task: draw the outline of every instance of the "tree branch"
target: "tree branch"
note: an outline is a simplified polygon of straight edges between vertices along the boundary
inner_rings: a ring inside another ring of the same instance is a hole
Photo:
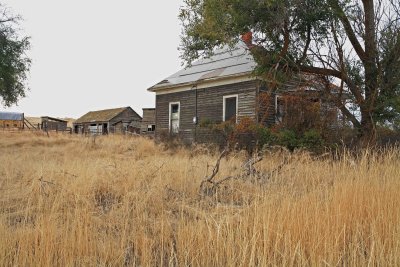
[[[300,71],[304,72],[305,73],[313,74],[325,76],[330,76],[335,77],[342,80],[346,83],[350,90],[354,95],[357,101],[357,102],[361,103],[365,100],[364,99],[360,90],[351,80],[345,73],[332,69],[321,68],[317,67],[300,65],[299,67]]]
[[[303,52],[302,56],[298,62],[298,64],[300,64],[305,60],[307,56],[307,52],[309,48],[311,41],[311,27],[309,24],[307,27],[307,37],[305,46]]]
[[[345,30],[346,34],[355,50],[360,59],[364,62],[366,61],[366,55],[364,50],[359,42],[349,21],[345,13],[341,7],[340,6],[337,0],[329,0],[329,2],[332,8],[337,11],[338,15],[339,18]]]

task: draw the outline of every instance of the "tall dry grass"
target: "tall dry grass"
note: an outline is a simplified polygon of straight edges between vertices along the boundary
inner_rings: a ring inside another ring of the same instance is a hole
[[[355,158],[345,153],[340,160],[322,159],[316,160],[304,153],[293,154],[289,163],[262,185],[243,180],[231,180],[224,182],[215,195],[199,196],[199,185],[218,157],[206,149],[201,149],[168,151],[146,139],[116,136],[102,137],[95,139],[62,135],[49,137],[24,133],[0,134],[0,266],[235,266],[284,266],[313,265],[331,266],[400,265],[400,155],[398,151],[389,150],[382,154],[369,151]],[[241,163],[245,160],[245,154],[237,153],[223,159],[217,179],[240,172]],[[256,167],[267,172],[273,170],[282,160],[282,154],[269,154]]]

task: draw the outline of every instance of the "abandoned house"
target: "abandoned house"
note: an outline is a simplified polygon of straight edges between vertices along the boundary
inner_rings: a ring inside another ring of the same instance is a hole
[[[50,117],[46,116],[42,116],[41,119],[40,129],[41,129],[44,131],[57,131],[55,132],[62,131],[67,131],[67,125],[68,121]]]
[[[161,137],[166,134],[178,135],[184,142],[203,142],[210,138],[201,127],[204,123],[220,123],[226,121],[240,122],[242,118],[249,118],[268,127],[283,121],[287,103],[282,96],[291,92],[295,94],[299,85],[298,81],[294,81],[285,85],[284,89],[272,93],[267,90],[265,83],[251,74],[257,65],[247,48],[248,44],[241,41],[233,49],[227,48],[217,50],[212,57],[198,60],[188,67],[174,74],[148,89],[148,91],[155,93],[156,100],[155,131],[156,137]],[[316,90],[311,87],[304,91],[312,92],[309,98],[313,101],[320,101],[315,95]]]
[[[24,129],[24,113],[4,112],[0,112],[0,128],[7,129]]]
[[[142,117],[137,114],[131,107],[124,107],[120,108],[110,109],[95,111],[91,111],[84,115],[78,119],[73,123],[73,127],[74,133],[83,134],[97,134],[120,133],[140,133],[140,129],[141,125]]]
[[[143,108],[143,117],[141,125],[141,134],[145,136],[148,136],[153,137],[155,132],[155,108]]]

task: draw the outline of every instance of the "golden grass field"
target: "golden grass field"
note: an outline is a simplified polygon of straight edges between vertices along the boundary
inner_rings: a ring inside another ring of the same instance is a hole
[[[188,149],[167,150],[149,140],[137,137],[112,136],[92,138],[64,135],[46,135],[27,133],[0,133],[0,266],[283,266],[400,266],[400,151],[389,150],[382,153],[366,152],[354,158],[345,152],[339,161],[328,158],[315,159],[305,152],[288,155],[284,152],[266,153],[263,161],[256,164],[257,169],[272,175],[264,184],[250,179],[225,180],[214,194],[204,195],[199,190],[201,182],[211,171],[218,157],[217,153],[203,147]],[[242,163],[246,160],[246,153],[232,153],[222,160],[217,180],[240,172]],[[278,171],[272,172],[282,161],[284,156],[291,159]]]

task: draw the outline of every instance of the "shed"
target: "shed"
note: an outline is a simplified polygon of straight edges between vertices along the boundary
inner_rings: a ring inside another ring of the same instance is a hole
[[[55,118],[47,116],[42,116],[41,119],[41,129],[45,131],[66,131],[67,129],[67,125],[68,121]]]
[[[0,112],[0,128],[7,129],[24,129],[24,113],[4,112]]]

